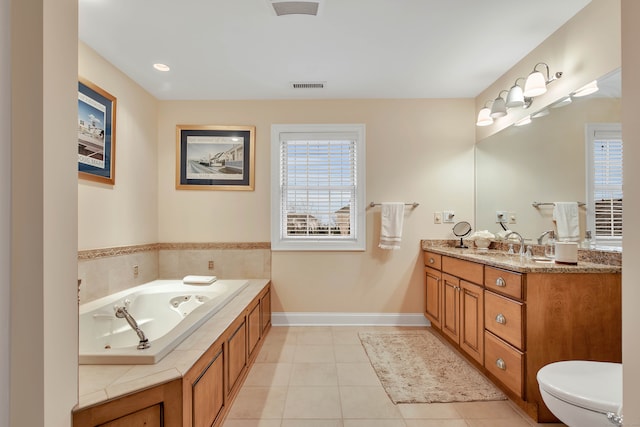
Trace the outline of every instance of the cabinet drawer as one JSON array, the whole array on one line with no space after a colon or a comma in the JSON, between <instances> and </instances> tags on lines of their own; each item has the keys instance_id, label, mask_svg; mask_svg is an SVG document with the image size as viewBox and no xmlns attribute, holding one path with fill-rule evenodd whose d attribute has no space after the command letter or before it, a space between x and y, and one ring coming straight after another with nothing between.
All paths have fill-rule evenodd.
<instances>
[{"instance_id":1,"label":"cabinet drawer","mask_svg":"<svg viewBox=\"0 0 640 427\"><path fill-rule=\"evenodd\" d=\"M440 270L441 268L441 263L442 255L438 254L432 252L426 251L424 253L424 264L429 267Z\"/></svg>"},{"instance_id":2,"label":"cabinet drawer","mask_svg":"<svg viewBox=\"0 0 640 427\"><path fill-rule=\"evenodd\" d=\"M523 398L523 390L524 354L512 347L489 332L485 331L485 368L506 386L520 397Z\"/></svg>"},{"instance_id":3,"label":"cabinet drawer","mask_svg":"<svg viewBox=\"0 0 640 427\"><path fill-rule=\"evenodd\" d=\"M458 259L453 257L443 256L442 259L442 271L446 272L455 276L474 283L479 284L483 284L484 268L483 264L476 263Z\"/></svg>"},{"instance_id":4,"label":"cabinet drawer","mask_svg":"<svg viewBox=\"0 0 640 427\"><path fill-rule=\"evenodd\" d=\"M486 266L485 269L485 279L484 283L487 288L506 295L519 299L523 299L523 284L522 275L520 274Z\"/></svg>"},{"instance_id":5,"label":"cabinet drawer","mask_svg":"<svg viewBox=\"0 0 640 427\"><path fill-rule=\"evenodd\" d=\"M524 307L523 303L504 297L485 289L485 328L492 332L496 335L519 349L524 350L523 345L523 332L524 328L523 321L523 315Z\"/></svg>"}]
</instances>

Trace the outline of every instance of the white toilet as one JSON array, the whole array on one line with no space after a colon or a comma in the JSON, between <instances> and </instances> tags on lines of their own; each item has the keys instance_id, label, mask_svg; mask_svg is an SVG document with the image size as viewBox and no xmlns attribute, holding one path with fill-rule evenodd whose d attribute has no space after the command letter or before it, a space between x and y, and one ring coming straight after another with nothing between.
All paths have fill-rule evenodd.
<instances>
[{"instance_id":1,"label":"white toilet","mask_svg":"<svg viewBox=\"0 0 640 427\"><path fill-rule=\"evenodd\" d=\"M604 427L621 426L622 410L622 364L618 363L583 361L574 360L551 363L538 370L537 377L542 398L549 409L557 418L570 427Z\"/></svg>"}]
</instances>

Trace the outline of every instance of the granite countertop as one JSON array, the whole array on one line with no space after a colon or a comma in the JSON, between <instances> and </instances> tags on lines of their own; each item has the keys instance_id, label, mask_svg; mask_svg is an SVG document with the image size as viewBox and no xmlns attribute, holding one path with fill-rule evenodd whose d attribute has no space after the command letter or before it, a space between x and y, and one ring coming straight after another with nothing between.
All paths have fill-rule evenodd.
<instances>
[{"instance_id":1,"label":"granite countertop","mask_svg":"<svg viewBox=\"0 0 640 427\"><path fill-rule=\"evenodd\" d=\"M108 400L173 380L184 376L215 340L219 338L237 317L262 290L269 283L269 279L250 279L247 287L218 312L189 336L172 351L156 364L150 365L79 365L79 400L75 410L102 403Z\"/></svg>"},{"instance_id":2,"label":"granite countertop","mask_svg":"<svg viewBox=\"0 0 640 427\"><path fill-rule=\"evenodd\" d=\"M457 248L427 240L423 240L421 243L422 250L428 250L428 251L464 260L482 263L486 265L518 272L523 273L621 273L622 269L620 265L613 265L579 259L577 265L563 264L557 264L552 261L538 262L533 259L543 258L535 253L533 258L522 257L518 254L507 254L505 250L495 249L482 250L471 247L467 248Z\"/></svg>"}]
</instances>

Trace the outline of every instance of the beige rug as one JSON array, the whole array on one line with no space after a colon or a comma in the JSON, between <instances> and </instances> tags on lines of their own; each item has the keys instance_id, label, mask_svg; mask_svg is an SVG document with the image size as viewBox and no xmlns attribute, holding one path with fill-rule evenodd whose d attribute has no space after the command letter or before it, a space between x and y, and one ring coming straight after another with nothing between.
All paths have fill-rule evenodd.
<instances>
[{"instance_id":1,"label":"beige rug","mask_svg":"<svg viewBox=\"0 0 640 427\"><path fill-rule=\"evenodd\" d=\"M374 369L391 400L395 403L459 402L493 400L505 400L506 396L477 370L431 332L427 330L379 332L363 332L358 334Z\"/></svg>"}]
</instances>

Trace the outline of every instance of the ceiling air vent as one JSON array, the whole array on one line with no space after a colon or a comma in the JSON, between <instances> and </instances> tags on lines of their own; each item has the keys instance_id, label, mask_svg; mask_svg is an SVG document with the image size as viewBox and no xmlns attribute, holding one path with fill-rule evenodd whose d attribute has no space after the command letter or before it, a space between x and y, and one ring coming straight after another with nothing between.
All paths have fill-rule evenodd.
<instances>
[{"instance_id":1,"label":"ceiling air vent","mask_svg":"<svg viewBox=\"0 0 640 427\"><path fill-rule=\"evenodd\" d=\"M323 89L325 86L326 82L292 82L290 86L294 89Z\"/></svg>"},{"instance_id":2,"label":"ceiling air vent","mask_svg":"<svg viewBox=\"0 0 640 427\"><path fill-rule=\"evenodd\" d=\"M320 0L301 0L297 1L275 0L268 0L275 12L277 16L297 14L304 15L308 15L317 16L320 6Z\"/></svg>"}]
</instances>

